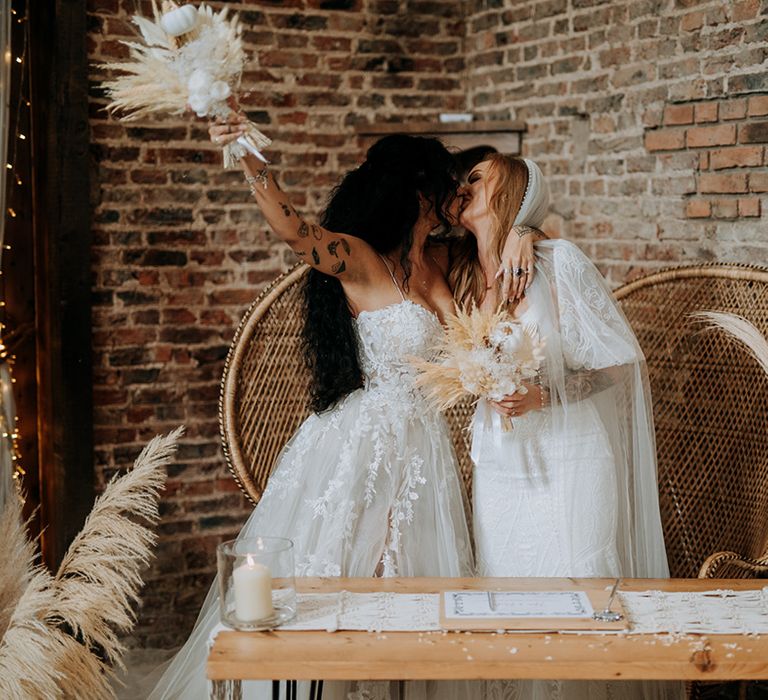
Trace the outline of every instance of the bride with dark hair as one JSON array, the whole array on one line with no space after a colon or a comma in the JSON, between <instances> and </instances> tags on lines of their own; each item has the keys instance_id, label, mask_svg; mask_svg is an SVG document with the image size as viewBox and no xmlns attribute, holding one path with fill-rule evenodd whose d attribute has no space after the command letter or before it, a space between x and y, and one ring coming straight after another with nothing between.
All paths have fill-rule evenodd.
<instances>
[{"instance_id":1,"label":"bride with dark hair","mask_svg":"<svg viewBox=\"0 0 768 700\"><path fill-rule=\"evenodd\" d=\"M311 267L305 287L304 349L312 377L311 402L314 413L300 426L278 459L261 500L242 529L241 538L256 534L289 538L293 541L297 576L468 576L474 572L462 483L446 423L416 388L409 358L429 356L443 331L440 319L453 310L453 299L439 259L446 255L428 242L429 233L457 222L458 205L452 155L436 139L392 135L372 145L364 162L345 176L332 195L319 224L308 222L297 212L271 172L251 155L241 161L253 194L272 229ZM219 593L214 581L189 640L172 661L150 698L207 698L205 667L209 635L219 620ZM399 694L397 683L326 683L324 698L432 698L469 697L465 684L404 683L405 695ZM238 122L210 126L212 141L221 146L241 134ZM244 698L271 698L271 684L244 683Z\"/></svg>"}]
</instances>

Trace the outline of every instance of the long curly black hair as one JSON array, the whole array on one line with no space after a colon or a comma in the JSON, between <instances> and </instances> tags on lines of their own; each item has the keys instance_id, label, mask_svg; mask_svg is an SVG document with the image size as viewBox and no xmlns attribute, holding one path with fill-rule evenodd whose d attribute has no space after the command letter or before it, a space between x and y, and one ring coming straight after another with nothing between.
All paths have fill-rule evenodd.
<instances>
[{"instance_id":1,"label":"long curly black hair","mask_svg":"<svg viewBox=\"0 0 768 700\"><path fill-rule=\"evenodd\" d=\"M331 194L320 223L328 230L353 235L366 241L379 253L386 254L400 248L400 261L405 277L403 284L407 288L411 268L408 256L413 242L413 230L420 213L420 193L432 207L439 221L447 231L451 225L445 213L457 193L454 158L437 139L402 135L391 135L381 139L370 148L363 164L347 174ZM357 339L349 304L339 279L312 269L308 273L304 290L304 311L303 346L306 363L311 372L310 405L314 412L323 412L352 391L363 386L363 375L359 360Z\"/></svg>"}]
</instances>

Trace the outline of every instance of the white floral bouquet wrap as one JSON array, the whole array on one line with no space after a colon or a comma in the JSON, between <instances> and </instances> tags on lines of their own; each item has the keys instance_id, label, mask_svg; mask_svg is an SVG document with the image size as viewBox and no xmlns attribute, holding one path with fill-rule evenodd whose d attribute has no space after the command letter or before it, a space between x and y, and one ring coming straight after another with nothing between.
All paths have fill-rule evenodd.
<instances>
[{"instance_id":1,"label":"white floral bouquet wrap","mask_svg":"<svg viewBox=\"0 0 768 700\"><path fill-rule=\"evenodd\" d=\"M535 327L515 320L505 310L483 311L474 306L470 311L462 309L446 320L446 332L436 352L434 361L413 360L413 364L418 371L416 382L435 406L441 410L452 407L467 396L498 401L511 394L528 392L525 383L536 378L545 357L544 344ZM505 427L511 426L507 420Z\"/></svg>"},{"instance_id":2,"label":"white floral bouquet wrap","mask_svg":"<svg viewBox=\"0 0 768 700\"><path fill-rule=\"evenodd\" d=\"M237 109L236 95L240 87L245 58L242 40L242 26L237 15L229 16L227 7L217 13L205 4L179 6L170 0L164 0L161 7L153 0L153 20L137 15L132 18L139 30L143 43L136 41L123 41L130 48L130 61L105 64L104 68L120 72L118 76L104 83L111 101L108 110L122 112L122 121L130 121L156 114L180 115L191 109L200 117L227 117ZM272 141L261 133L253 122L247 122L248 130L235 142L224 147L224 167L233 167L248 151L267 163L261 152Z\"/></svg>"}]
</instances>

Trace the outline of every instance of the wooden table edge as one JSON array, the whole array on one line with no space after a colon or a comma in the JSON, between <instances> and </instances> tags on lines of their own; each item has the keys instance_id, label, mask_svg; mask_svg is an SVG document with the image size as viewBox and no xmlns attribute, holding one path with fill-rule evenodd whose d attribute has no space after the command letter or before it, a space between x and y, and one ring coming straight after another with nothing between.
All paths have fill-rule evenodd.
<instances>
[{"instance_id":1,"label":"wooden table edge","mask_svg":"<svg viewBox=\"0 0 768 700\"><path fill-rule=\"evenodd\" d=\"M290 678L297 680L463 680L484 679L643 680L768 680L768 636L726 635L677 635L609 633L545 633L439 632L430 633L402 632L294 632L277 630L265 633L222 632L218 635L208 657L207 674L212 681ZM470 579L409 578L405 579L297 579L297 589L306 592L359 591L432 592L466 589L524 589L559 590L581 584L612 583L612 579ZM760 590L767 582L758 580L670 579L628 579L620 589L626 591L660 590L673 591L736 590ZM285 643L298 648L306 644L301 662L285 655ZM421 656L428 645L436 646L432 659ZM644 661L635 660L640 646L646 647ZM487 647L498 644L501 654ZM256 667L253 658L264 662ZM516 648L514 655L505 650Z\"/></svg>"}]
</instances>

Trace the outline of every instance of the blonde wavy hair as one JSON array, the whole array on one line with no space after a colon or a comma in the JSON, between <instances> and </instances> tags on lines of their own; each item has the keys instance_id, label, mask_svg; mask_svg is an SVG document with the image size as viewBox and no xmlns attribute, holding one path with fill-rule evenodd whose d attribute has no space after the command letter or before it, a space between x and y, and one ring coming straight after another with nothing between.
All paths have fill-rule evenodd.
<instances>
[{"instance_id":1,"label":"blonde wavy hair","mask_svg":"<svg viewBox=\"0 0 768 700\"><path fill-rule=\"evenodd\" d=\"M488 177L495 176L493 187L487 198L486 205L491 216L492 249L495 265L499 265L506 240L522 204L528 182L528 169L522 159L492 152L483 161L489 162ZM487 292L485 279L478 255L477 239L471 233L467 233L455 246L449 277L449 281L455 300L459 307L466 307L481 300Z\"/></svg>"}]
</instances>

